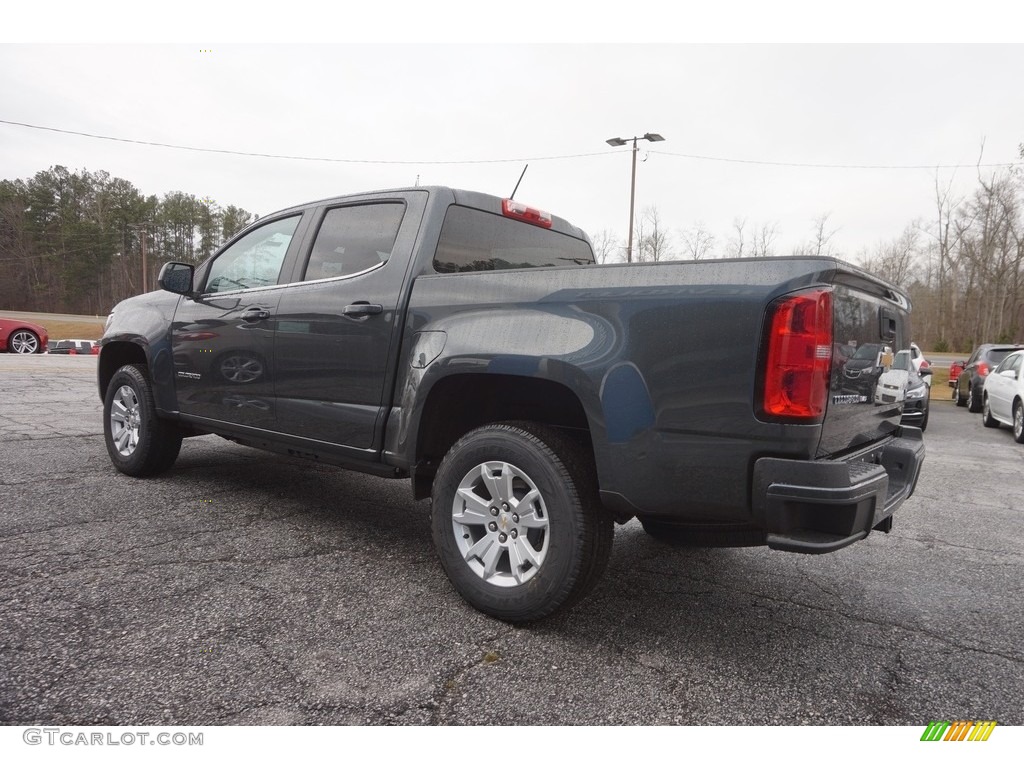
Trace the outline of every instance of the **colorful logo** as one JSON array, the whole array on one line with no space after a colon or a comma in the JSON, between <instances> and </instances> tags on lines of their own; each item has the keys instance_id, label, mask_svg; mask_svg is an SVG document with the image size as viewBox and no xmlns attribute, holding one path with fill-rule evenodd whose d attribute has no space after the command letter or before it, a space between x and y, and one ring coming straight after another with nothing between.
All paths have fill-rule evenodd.
<instances>
[{"instance_id":1,"label":"colorful logo","mask_svg":"<svg viewBox=\"0 0 1024 768\"><path fill-rule=\"evenodd\" d=\"M987 741L997 724L997 721L980 721L976 722L970 721L931 721L926 728L920 740L925 741Z\"/></svg>"}]
</instances>

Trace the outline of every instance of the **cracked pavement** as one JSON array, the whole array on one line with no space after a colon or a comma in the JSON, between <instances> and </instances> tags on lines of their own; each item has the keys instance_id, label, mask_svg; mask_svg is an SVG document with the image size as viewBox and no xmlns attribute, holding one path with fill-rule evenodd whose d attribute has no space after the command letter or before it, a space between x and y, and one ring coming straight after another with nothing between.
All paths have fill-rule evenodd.
<instances>
[{"instance_id":1,"label":"cracked pavement","mask_svg":"<svg viewBox=\"0 0 1024 768\"><path fill-rule=\"evenodd\" d=\"M1024 708L1024 528L1023 450L1006 430L986 430L978 416L956 408L937 390L927 437L928 455L917 492L897 515L895 528L835 554L814 557L745 549L677 549L649 539L635 522L618 528L609 569L593 594L567 614L521 629L476 614L450 588L432 552L427 503L411 501L407 482L374 478L250 450L213 436L186 440L176 467L159 479L134 480L113 471L103 445L94 358L1 355L0 377L0 724L228 725L233 724L924 724L933 719L991 719L1021 725Z\"/></svg>"}]
</instances>

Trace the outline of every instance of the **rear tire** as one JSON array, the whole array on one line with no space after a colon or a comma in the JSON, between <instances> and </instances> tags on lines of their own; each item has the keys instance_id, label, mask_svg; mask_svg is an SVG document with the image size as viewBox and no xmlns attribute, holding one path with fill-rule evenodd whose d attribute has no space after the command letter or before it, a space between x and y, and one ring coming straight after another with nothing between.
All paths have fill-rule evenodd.
<instances>
[{"instance_id":1,"label":"rear tire","mask_svg":"<svg viewBox=\"0 0 1024 768\"><path fill-rule=\"evenodd\" d=\"M962 396L960 390L959 381L954 389L954 393L953 398L957 407L962 407L966 406L967 402L966 397Z\"/></svg>"},{"instance_id":2,"label":"rear tire","mask_svg":"<svg viewBox=\"0 0 1024 768\"><path fill-rule=\"evenodd\" d=\"M615 527L611 516L599 502L595 469L588 449L561 432L544 425L525 423L497 423L473 430L457 441L442 460L433 484L432 534L442 565L453 586L467 602L481 612L509 622L535 621L573 605L590 591L602 575L610 555Z\"/></svg>"},{"instance_id":3,"label":"rear tire","mask_svg":"<svg viewBox=\"0 0 1024 768\"><path fill-rule=\"evenodd\" d=\"M173 465L180 450L184 432L175 424L158 416L147 367L141 363L122 366L110 380L104 401L103 415L105 443L112 462L117 470L129 476L143 477L161 474Z\"/></svg>"}]
</instances>

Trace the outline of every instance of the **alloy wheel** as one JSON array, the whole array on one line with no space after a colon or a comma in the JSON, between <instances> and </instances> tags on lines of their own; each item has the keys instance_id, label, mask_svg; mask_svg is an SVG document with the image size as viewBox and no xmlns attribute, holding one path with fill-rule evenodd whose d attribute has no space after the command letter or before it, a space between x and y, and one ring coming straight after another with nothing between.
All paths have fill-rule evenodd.
<instances>
[{"instance_id":1,"label":"alloy wheel","mask_svg":"<svg viewBox=\"0 0 1024 768\"><path fill-rule=\"evenodd\" d=\"M113 399L110 414L111 436L118 452L121 456L130 457L138 445L141 420L139 400L136 393L131 387L124 385L119 388Z\"/></svg>"},{"instance_id":2,"label":"alloy wheel","mask_svg":"<svg viewBox=\"0 0 1024 768\"><path fill-rule=\"evenodd\" d=\"M13 352L20 354L32 354L38 351L39 347L39 340L34 333L27 331L18 331L12 335L10 342L10 347Z\"/></svg>"},{"instance_id":3,"label":"alloy wheel","mask_svg":"<svg viewBox=\"0 0 1024 768\"><path fill-rule=\"evenodd\" d=\"M548 516L544 501L534 481L524 472L512 464L497 461L479 464L468 471L459 484L452 506L452 525L460 553L474 573L489 584L505 587L519 586L535 576L544 563L550 541Z\"/></svg>"}]
</instances>

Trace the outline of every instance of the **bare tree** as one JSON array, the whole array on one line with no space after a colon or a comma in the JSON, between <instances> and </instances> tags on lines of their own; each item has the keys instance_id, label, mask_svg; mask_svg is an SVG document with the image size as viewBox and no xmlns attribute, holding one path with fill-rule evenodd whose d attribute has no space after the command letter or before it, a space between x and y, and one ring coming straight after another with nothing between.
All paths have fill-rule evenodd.
<instances>
[{"instance_id":1,"label":"bare tree","mask_svg":"<svg viewBox=\"0 0 1024 768\"><path fill-rule=\"evenodd\" d=\"M814 221L813 230L813 254L817 256L831 256L835 254L832 245L832 241L834 237L838 232L840 228L829 228L829 221L832 212L825 212L817 217Z\"/></svg>"},{"instance_id":2,"label":"bare tree","mask_svg":"<svg viewBox=\"0 0 1024 768\"><path fill-rule=\"evenodd\" d=\"M897 285L906 286L920 251L919 244L920 231L919 222L915 221L908 225L900 236L888 242L879 243L874 252L864 258L862 262L866 269Z\"/></svg>"},{"instance_id":3,"label":"bare tree","mask_svg":"<svg viewBox=\"0 0 1024 768\"><path fill-rule=\"evenodd\" d=\"M778 223L766 223L754 232L751 252L753 256L764 257L775 256L773 244L777 237L778 229Z\"/></svg>"},{"instance_id":4,"label":"bare tree","mask_svg":"<svg viewBox=\"0 0 1024 768\"><path fill-rule=\"evenodd\" d=\"M703 222L696 222L694 226L681 232L681 238L683 245L683 256L693 260L700 260L709 254L714 244L714 235L705 228Z\"/></svg>"},{"instance_id":5,"label":"bare tree","mask_svg":"<svg viewBox=\"0 0 1024 768\"><path fill-rule=\"evenodd\" d=\"M834 237L838 232L840 228L830 228L829 221L832 212L826 212L821 214L813 220L810 239L792 249L793 255L834 256L835 252L832 243Z\"/></svg>"},{"instance_id":6,"label":"bare tree","mask_svg":"<svg viewBox=\"0 0 1024 768\"><path fill-rule=\"evenodd\" d=\"M597 263L602 264L616 262L621 260L618 255L624 248L619 242L617 237L610 229L603 229L595 234L592 238L592 246Z\"/></svg>"},{"instance_id":7,"label":"bare tree","mask_svg":"<svg viewBox=\"0 0 1024 768\"><path fill-rule=\"evenodd\" d=\"M639 261L657 262L667 260L671 258L669 231L663 226L658 208L651 206L644 209L637 235Z\"/></svg>"},{"instance_id":8,"label":"bare tree","mask_svg":"<svg viewBox=\"0 0 1024 768\"><path fill-rule=\"evenodd\" d=\"M950 324L954 315L953 280L957 269L956 254L959 245L960 233L954 225L954 211L960 207L964 198L954 200L951 193L953 176L943 188L936 171L934 199L936 218L924 231L934 239L934 247L932 251L937 261L933 279L928 279L929 283L935 282L937 294L931 303L928 320L935 333L935 339L945 345L952 337Z\"/></svg>"},{"instance_id":9,"label":"bare tree","mask_svg":"<svg viewBox=\"0 0 1024 768\"><path fill-rule=\"evenodd\" d=\"M726 250L726 256L736 258L741 258L748 254L745 253L746 238L745 231L747 223L747 218L736 218L733 222L733 227L734 233L727 243Z\"/></svg>"}]
</instances>

